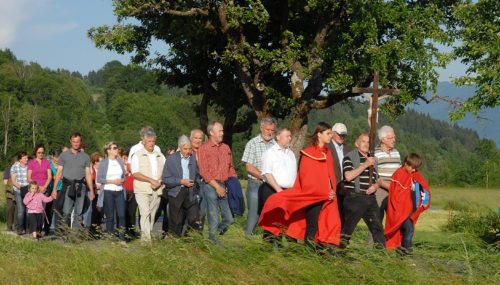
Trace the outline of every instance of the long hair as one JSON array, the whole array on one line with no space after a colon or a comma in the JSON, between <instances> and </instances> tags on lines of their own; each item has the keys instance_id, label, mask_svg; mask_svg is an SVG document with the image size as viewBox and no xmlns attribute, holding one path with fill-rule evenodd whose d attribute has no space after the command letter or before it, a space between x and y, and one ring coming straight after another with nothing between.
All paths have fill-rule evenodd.
<instances>
[{"instance_id":1,"label":"long hair","mask_svg":"<svg viewBox=\"0 0 500 285\"><path fill-rule=\"evenodd\" d=\"M328 123L324 122L319 122L315 127L315 128L312 134L309 138L312 145L316 146L319 144L318 133L321 133L329 129L331 129L331 127Z\"/></svg>"}]
</instances>

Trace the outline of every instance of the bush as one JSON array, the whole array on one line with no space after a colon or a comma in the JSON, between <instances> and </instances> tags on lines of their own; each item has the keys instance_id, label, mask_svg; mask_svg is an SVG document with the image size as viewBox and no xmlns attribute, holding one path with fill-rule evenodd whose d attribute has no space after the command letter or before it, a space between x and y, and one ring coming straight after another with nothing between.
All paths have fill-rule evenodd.
<instances>
[{"instance_id":1,"label":"bush","mask_svg":"<svg viewBox=\"0 0 500 285\"><path fill-rule=\"evenodd\" d=\"M491 244L495 250L500 250L500 214L494 212L490 210L469 210L462 210L451 213L446 228L451 231L469 233L479 237L489 244Z\"/></svg>"}]
</instances>

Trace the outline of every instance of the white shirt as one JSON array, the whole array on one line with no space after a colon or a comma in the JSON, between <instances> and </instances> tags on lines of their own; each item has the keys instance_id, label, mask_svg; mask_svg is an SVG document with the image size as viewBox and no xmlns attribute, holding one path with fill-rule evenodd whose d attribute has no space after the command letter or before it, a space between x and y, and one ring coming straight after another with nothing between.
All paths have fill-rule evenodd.
<instances>
[{"instance_id":1,"label":"white shirt","mask_svg":"<svg viewBox=\"0 0 500 285\"><path fill-rule=\"evenodd\" d=\"M144 149L144 146L141 141L140 142L133 146L131 148L129 152L128 159L128 163L131 164L132 162L132 158L133 154L142 149ZM154 151L161 153L161 149L156 145L154 147Z\"/></svg>"},{"instance_id":2,"label":"white shirt","mask_svg":"<svg viewBox=\"0 0 500 285\"><path fill-rule=\"evenodd\" d=\"M334 141L332 139L332 142L334 146L337 153L338 158L340 163L339 162L340 168L340 173L343 173L343 160L344 156L343 147L344 147L343 145L339 145Z\"/></svg>"},{"instance_id":3,"label":"white shirt","mask_svg":"<svg viewBox=\"0 0 500 285\"><path fill-rule=\"evenodd\" d=\"M293 152L288 148L282 149L278 144L272 145L272 147L265 151L262 157L262 175L267 174L272 174L276 181L278 185L282 188L291 188L294 184L297 174L297 165L295 156Z\"/></svg>"},{"instance_id":4,"label":"white shirt","mask_svg":"<svg viewBox=\"0 0 500 285\"><path fill-rule=\"evenodd\" d=\"M152 179L158 179L160 178L157 170L158 170L157 155L154 151L153 153L147 153L151 166L152 174ZM135 154L132 158L131 166L131 170L132 174L139 172L139 160L138 158Z\"/></svg>"},{"instance_id":5,"label":"white shirt","mask_svg":"<svg viewBox=\"0 0 500 285\"><path fill-rule=\"evenodd\" d=\"M123 171L120 165L116 159L111 160L111 158L108 163L108 167L106 176L106 180L110 180L121 179L122 177ZM103 189L105 190L116 191L120 191L123 189L122 185L109 184L105 184Z\"/></svg>"}]
</instances>

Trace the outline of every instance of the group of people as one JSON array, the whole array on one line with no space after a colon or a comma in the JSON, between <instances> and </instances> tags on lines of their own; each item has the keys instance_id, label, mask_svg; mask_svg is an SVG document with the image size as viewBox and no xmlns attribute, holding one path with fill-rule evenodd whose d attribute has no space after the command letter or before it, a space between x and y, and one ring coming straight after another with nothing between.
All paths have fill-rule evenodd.
<instances>
[{"instance_id":1,"label":"group of people","mask_svg":"<svg viewBox=\"0 0 500 285\"><path fill-rule=\"evenodd\" d=\"M231 190L230 181L237 179L230 147L223 142L224 129L221 123L214 121L207 125L208 139L204 142L204 132L200 129L192 130L189 137L184 135L179 137L177 146L164 155L156 144L156 133L150 126L140 129L141 141L127 152L112 141L104 145L104 157L97 152L89 156L82 146L82 135L76 132L70 135L70 148L53 151L47 160L44 145L37 145L33 151L34 158L29 161L27 152L21 151L4 173L7 203L7 230L12 231L16 222L18 234L25 234L27 229L34 238L39 238L43 230L47 235L54 231L64 237L70 229L88 229L95 235L105 219L105 231L122 241L139 235L142 241L151 242L153 227L161 211L165 213L162 229L175 237L195 232L202 233L206 218L208 222L208 239L219 244L219 236L225 234L234 220L228 197ZM281 236L285 235L295 240L302 240L308 246L334 252L336 248L346 248L360 218L365 221L371 234L369 238L379 247L400 248L411 254L414 227L419 214L429 207L429 188L417 168L423 163L417 154L409 154L401 164L399 152L395 149L395 132L390 126L383 126L378 133L380 144L370 155L368 134L362 133L357 137L354 150L345 145L347 129L343 123L337 123L332 127L323 121L317 124L310 138L310 144L300 152L300 166L291 147L292 133L288 127L278 127L275 119L267 117L260 121L259 134L246 144L242 159L248 174L246 197L248 212L245 230L245 235L254 235L257 225L263 229L265 240L281 247ZM139 234L136 230L137 207L139 211ZM382 223L385 211L386 215L385 231Z\"/></svg>"}]
</instances>

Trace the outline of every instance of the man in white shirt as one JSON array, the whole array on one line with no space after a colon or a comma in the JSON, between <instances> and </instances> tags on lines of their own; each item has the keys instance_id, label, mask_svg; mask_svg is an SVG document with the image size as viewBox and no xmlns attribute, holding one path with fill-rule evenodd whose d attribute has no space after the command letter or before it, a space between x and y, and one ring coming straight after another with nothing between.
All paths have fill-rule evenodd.
<instances>
[{"instance_id":1,"label":"man in white shirt","mask_svg":"<svg viewBox=\"0 0 500 285\"><path fill-rule=\"evenodd\" d=\"M259 208L259 213L268 198L273 194L293 187L297 174L297 164L295 156L289 145L291 141L291 131L286 127L281 127L276 130L276 144L264 152L262 159L262 175L264 182L261 187L261 199L262 203ZM279 238L274 236L264 230L264 238L274 244L279 246Z\"/></svg>"},{"instance_id":2,"label":"man in white shirt","mask_svg":"<svg viewBox=\"0 0 500 285\"><path fill-rule=\"evenodd\" d=\"M144 149L144 147L143 140L146 133L151 132L152 129L154 132L153 128L149 127L150 126L146 126L142 128L139 133L140 135L141 141L140 141L135 145L130 148L128 155L128 164L131 165L132 161L132 157L134 153L135 153L139 150ZM161 149L156 144L154 147L154 151L157 152L161 153Z\"/></svg>"}]
</instances>

